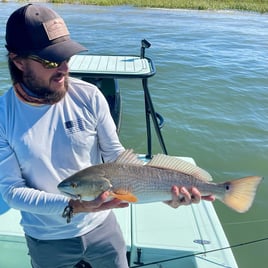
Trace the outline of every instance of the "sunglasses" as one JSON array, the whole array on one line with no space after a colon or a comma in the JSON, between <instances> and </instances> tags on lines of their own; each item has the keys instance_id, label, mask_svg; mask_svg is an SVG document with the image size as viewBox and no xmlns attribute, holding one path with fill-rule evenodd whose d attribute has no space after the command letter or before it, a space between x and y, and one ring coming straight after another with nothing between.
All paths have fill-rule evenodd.
<instances>
[{"instance_id":1,"label":"sunglasses","mask_svg":"<svg viewBox=\"0 0 268 268\"><path fill-rule=\"evenodd\" d=\"M61 62L55 62L46 60L34 55L31 55L26 58L28 58L35 61L40 63L45 69L52 69L57 68L63 63ZM68 59L64 61L68 62L70 60Z\"/></svg>"}]
</instances>

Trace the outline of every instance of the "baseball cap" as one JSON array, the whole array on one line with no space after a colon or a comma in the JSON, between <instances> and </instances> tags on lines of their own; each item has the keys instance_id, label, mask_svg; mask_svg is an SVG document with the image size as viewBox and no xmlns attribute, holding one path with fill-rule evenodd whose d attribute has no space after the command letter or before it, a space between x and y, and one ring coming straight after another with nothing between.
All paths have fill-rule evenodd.
<instances>
[{"instance_id":1,"label":"baseball cap","mask_svg":"<svg viewBox=\"0 0 268 268\"><path fill-rule=\"evenodd\" d=\"M80 52L88 50L83 46L70 38L70 34L64 20L53 10L44 6L32 4L27 5L22 7L13 12L9 18L6 25L6 47L8 51L21 55L36 55L42 58L50 61L61 62Z\"/></svg>"}]
</instances>

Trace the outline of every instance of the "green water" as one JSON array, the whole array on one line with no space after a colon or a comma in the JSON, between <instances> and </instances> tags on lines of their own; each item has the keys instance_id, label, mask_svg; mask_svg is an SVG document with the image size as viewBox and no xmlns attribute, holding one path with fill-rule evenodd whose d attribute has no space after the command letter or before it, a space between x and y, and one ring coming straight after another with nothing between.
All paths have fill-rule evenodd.
<instances>
[{"instance_id":1,"label":"green water","mask_svg":"<svg viewBox=\"0 0 268 268\"><path fill-rule=\"evenodd\" d=\"M152 44L145 54L154 60L158 73L150 79L149 84L156 111L165 118L165 125L162 131L169 155L193 156L198 165L209 171L217 181L252 175L261 175L265 178L260 187L251 210L245 214L238 214L215 201L215 207L231 245L235 245L268 237L268 207L266 199L268 191L268 110L267 106L268 96L268 15L230 11L223 12L144 9L129 7L108 7L69 5L54 5L53 8L65 18L73 38L79 41L89 48L89 53L118 54L130 54L139 55L140 40L146 37ZM146 146L143 95L139 81L125 81L120 81L123 101L123 115L120 136L122 143L127 147L141 153L146 152ZM241 246L232 249L240 268L265 267L268 261L268 240ZM4 42L4 26L0 30L0 90L2 94L9 87L10 83L6 65ZM9 2L10 3L0 3L1 15L0 21L2 26L11 12L21 4ZM154 154L161 151L156 139L154 139Z\"/></svg>"}]
</instances>

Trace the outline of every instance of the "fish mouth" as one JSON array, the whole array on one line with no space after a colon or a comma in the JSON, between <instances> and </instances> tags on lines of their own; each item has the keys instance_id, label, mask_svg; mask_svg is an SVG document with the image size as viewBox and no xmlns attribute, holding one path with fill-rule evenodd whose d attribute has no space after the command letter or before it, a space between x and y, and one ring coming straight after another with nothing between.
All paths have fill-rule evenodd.
<instances>
[{"instance_id":1,"label":"fish mouth","mask_svg":"<svg viewBox=\"0 0 268 268\"><path fill-rule=\"evenodd\" d=\"M72 194L66 191L62 190L60 191L65 195L74 199L81 199L81 196L79 195Z\"/></svg>"}]
</instances>

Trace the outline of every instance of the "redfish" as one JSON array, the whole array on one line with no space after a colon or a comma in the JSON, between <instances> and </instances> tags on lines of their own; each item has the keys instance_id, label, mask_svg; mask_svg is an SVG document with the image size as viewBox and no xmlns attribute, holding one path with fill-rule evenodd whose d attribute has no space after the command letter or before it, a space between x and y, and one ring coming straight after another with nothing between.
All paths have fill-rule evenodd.
<instances>
[{"instance_id":1,"label":"redfish","mask_svg":"<svg viewBox=\"0 0 268 268\"><path fill-rule=\"evenodd\" d=\"M219 200L229 207L240 213L246 212L251 206L254 200L257 188L263 178L259 176L251 176L218 183L212 182L212 177L208 172L180 158L161 154L156 155L146 164L137 157L132 150L125 150L114 163L104 163L86 168L78 172L64 180L58 185L58 189L63 193L74 198L78 198L82 200L92 200L104 191L109 191L111 197L129 202L140 203L146 203L171 200L171 188L175 185L179 187L183 186L189 190L195 186L200 192L202 196L213 195Z\"/></svg>"}]
</instances>

